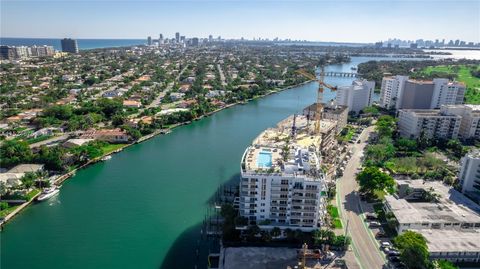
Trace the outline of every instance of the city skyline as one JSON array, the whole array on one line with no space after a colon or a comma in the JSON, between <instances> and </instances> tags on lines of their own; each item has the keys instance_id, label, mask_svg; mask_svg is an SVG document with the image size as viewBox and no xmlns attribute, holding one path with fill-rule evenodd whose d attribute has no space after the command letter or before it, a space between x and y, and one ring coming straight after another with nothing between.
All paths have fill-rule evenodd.
<instances>
[{"instance_id":1,"label":"city skyline","mask_svg":"<svg viewBox=\"0 0 480 269\"><path fill-rule=\"evenodd\" d=\"M475 42L480 42L480 3L476 1L442 1L438 2L428 1L417 2L407 1L342 1L338 2L326 1L305 1L299 2L283 1L276 3L265 1L254 2L222 1L183 1L179 2L159 1L144 1L139 3L128 1L89 1L85 3L77 1L7 1L1 0L1 37L51 38L107 38L144 39L148 36L156 37L160 32L169 38L174 37L176 32L191 37L221 36L227 39L243 37L250 40L257 37L330 42L349 42L370 43L394 37L407 40L426 39L457 39ZM456 18L448 21L444 18ZM369 29L368 33L361 29ZM38 23L32 24L32 19ZM25 17L32 18L27 21Z\"/></svg>"}]
</instances>

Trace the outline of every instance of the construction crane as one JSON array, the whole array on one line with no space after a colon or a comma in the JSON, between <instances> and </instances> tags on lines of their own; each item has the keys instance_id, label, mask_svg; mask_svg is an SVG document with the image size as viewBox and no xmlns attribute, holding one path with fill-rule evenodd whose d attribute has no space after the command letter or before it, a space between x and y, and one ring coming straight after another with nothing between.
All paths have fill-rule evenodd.
<instances>
[{"instance_id":1,"label":"construction crane","mask_svg":"<svg viewBox=\"0 0 480 269\"><path fill-rule=\"evenodd\" d=\"M324 65L320 65L320 73L318 78L314 75L304 69L300 69L296 71L299 74L311 80L317 81L319 83L319 87L317 93L316 111L315 116L315 133L320 134L320 122L322 118L323 110L323 94L324 88L327 88L333 90L331 91L336 91L338 87L330 85L324 82L325 73L324 69Z\"/></svg>"}]
</instances>

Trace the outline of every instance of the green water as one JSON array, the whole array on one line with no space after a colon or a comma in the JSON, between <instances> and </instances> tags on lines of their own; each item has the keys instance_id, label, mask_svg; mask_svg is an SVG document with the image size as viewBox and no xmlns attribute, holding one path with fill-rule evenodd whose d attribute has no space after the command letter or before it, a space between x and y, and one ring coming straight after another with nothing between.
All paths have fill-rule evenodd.
<instances>
[{"instance_id":1,"label":"green water","mask_svg":"<svg viewBox=\"0 0 480 269\"><path fill-rule=\"evenodd\" d=\"M200 238L200 230L209 202L220 184L238 180L241 157L247 145L263 130L274 125L280 120L314 102L316 95L317 84L311 83L222 111L212 116L176 129L171 133L128 148L108 161L96 164L80 171L63 185L59 195L47 201L30 206L6 225L1 233L1 269L34 268L201 268L206 268L208 251L213 249L213 244ZM369 59L358 58L348 65L331 66L332 70L349 70L350 66ZM348 85L352 79L329 78L327 82L340 85ZM324 100L333 99L333 94L327 91Z\"/></svg>"}]
</instances>

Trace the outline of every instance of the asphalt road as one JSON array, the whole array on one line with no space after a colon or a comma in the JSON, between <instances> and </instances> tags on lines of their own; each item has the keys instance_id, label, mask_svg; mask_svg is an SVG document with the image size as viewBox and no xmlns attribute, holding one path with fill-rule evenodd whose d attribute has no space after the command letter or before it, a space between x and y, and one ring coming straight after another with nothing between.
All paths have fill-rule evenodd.
<instances>
[{"instance_id":1,"label":"asphalt road","mask_svg":"<svg viewBox=\"0 0 480 269\"><path fill-rule=\"evenodd\" d=\"M362 269L381 269L385 263L383 256L378 246L370 235L364 223L362 216L361 200L357 193L358 185L355 179L355 175L361 164L361 159L366 144L365 142L370 134L374 129L373 125L365 129L360 136L361 143L356 143L352 145L352 156L346 166L344 174L337 182L337 190L340 206L341 215L344 226L348 225L348 233L351 237L353 242L352 246L356 257Z\"/></svg>"}]
</instances>

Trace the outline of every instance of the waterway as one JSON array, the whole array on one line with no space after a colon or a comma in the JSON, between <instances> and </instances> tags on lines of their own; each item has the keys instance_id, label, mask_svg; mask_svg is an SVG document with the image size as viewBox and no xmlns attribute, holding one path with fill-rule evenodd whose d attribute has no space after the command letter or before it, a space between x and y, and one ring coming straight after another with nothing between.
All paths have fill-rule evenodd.
<instances>
[{"instance_id":1,"label":"waterway","mask_svg":"<svg viewBox=\"0 0 480 269\"><path fill-rule=\"evenodd\" d=\"M63 185L59 195L45 202L33 204L6 225L0 235L0 268L16 269L22 268L207 268L206 254L215 246L200 239L200 230L209 202L219 185L228 182L235 183L239 178L240 159L246 146L263 130L274 125L282 119L294 113L300 113L302 108L314 102L316 98L317 83L310 83L305 85L278 93L252 102L227 109L189 125L178 128L168 135L159 136L140 144L128 148L106 162L98 163L80 171ZM372 58L358 57L348 64L330 66L327 71L350 71L351 67ZM326 78L329 84L346 85L351 83L352 78ZM325 101L334 98L334 93L325 91Z\"/></svg>"}]
</instances>

